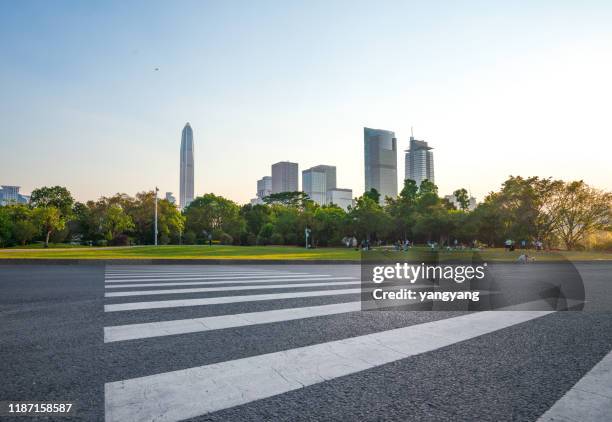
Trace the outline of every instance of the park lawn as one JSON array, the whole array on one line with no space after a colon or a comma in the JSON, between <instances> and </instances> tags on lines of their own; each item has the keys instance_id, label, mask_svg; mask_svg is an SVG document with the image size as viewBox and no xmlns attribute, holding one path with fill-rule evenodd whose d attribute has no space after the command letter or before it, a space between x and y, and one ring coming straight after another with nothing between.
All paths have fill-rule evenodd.
<instances>
[{"instance_id":1,"label":"park lawn","mask_svg":"<svg viewBox=\"0 0 612 422\"><path fill-rule=\"evenodd\" d=\"M352 260L356 261L361 259L361 252L350 248L328 248L306 249L302 247L282 246L233 246L215 245L211 246L197 245L164 245L166 246L97 247L30 249L0 249L0 260L8 258L17 259L188 259L245 260ZM537 261L557 261L561 260L582 261L612 260L612 253L600 252L538 252L531 250L527 253ZM419 260L430 251L427 247L416 247L407 252L397 252L390 249L364 252L374 259L396 260L411 259ZM507 252L501 247L477 252L481 259L488 262L515 262L522 251ZM470 250L447 251L441 250L438 254L439 261L472 260L474 253Z\"/></svg>"},{"instance_id":2,"label":"park lawn","mask_svg":"<svg viewBox=\"0 0 612 422\"><path fill-rule=\"evenodd\" d=\"M164 259L208 259L291 260L360 260L360 252L346 248L327 248L307 249L302 247L280 246L233 246L215 245L211 246L199 245L166 245L164 246L103 247L89 247L62 249L0 249L0 259L6 258L29 259Z\"/></svg>"},{"instance_id":3,"label":"park lawn","mask_svg":"<svg viewBox=\"0 0 612 422\"><path fill-rule=\"evenodd\" d=\"M492 248L481 250L437 250L433 251L425 247L411 248L408 252L400 251L396 251L392 249L384 249L374 250L364 255L365 259L373 261L384 261L409 260L417 262L451 262L455 261L462 262L473 262L473 260L485 262L516 262L521 254L525 252L536 262L573 261L607 261L612 260L612 253L608 252L588 251L541 251L529 250L525 251L517 250L511 252L507 251L503 248Z\"/></svg>"}]
</instances>

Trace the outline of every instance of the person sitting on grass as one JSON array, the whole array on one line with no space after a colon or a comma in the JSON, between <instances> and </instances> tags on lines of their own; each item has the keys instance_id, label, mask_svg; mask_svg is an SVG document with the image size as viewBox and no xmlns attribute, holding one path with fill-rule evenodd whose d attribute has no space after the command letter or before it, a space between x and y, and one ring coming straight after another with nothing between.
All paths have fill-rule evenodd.
<instances>
[{"instance_id":1,"label":"person sitting on grass","mask_svg":"<svg viewBox=\"0 0 612 422\"><path fill-rule=\"evenodd\" d=\"M531 261L535 261L535 259L534 257L530 257L527 253L523 253L518 257L517 261L518 263L522 263L525 264Z\"/></svg>"}]
</instances>

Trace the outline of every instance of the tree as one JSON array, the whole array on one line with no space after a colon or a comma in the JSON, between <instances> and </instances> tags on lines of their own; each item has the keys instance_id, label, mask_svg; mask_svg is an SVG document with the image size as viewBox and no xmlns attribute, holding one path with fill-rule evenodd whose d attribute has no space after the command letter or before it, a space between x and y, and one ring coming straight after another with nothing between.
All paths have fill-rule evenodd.
<instances>
[{"instance_id":1,"label":"tree","mask_svg":"<svg viewBox=\"0 0 612 422\"><path fill-rule=\"evenodd\" d=\"M379 204L371 195L365 194L363 196L356 199L355 207L351 209L348 215L349 221L355 235L358 239L364 239L369 241L375 239L383 239L388 231L391 222L387 214Z\"/></svg>"},{"instance_id":2,"label":"tree","mask_svg":"<svg viewBox=\"0 0 612 422\"><path fill-rule=\"evenodd\" d=\"M314 221L312 234L313 244L324 246L340 244L342 238L344 234L343 230L346 224L346 212L340 207L334 205L319 207L314 210L313 220Z\"/></svg>"},{"instance_id":3,"label":"tree","mask_svg":"<svg viewBox=\"0 0 612 422\"><path fill-rule=\"evenodd\" d=\"M302 207L310 200L309 196L305 193L300 191L295 191L293 192L285 192L275 193L270 195L263 198L264 203L269 204L267 205L278 204L293 207Z\"/></svg>"},{"instance_id":4,"label":"tree","mask_svg":"<svg viewBox=\"0 0 612 422\"><path fill-rule=\"evenodd\" d=\"M44 187L33 190L30 199L30 204L35 208L52 206L58 209L62 218L63 218L67 221L72 211L72 207L74 203L74 199L68 190L64 187L58 186L52 187Z\"/></svg>"},{"instance_id":5,"label":"tree","mask_svg":"<svg viewBox=\"0 0 612 422\"><path fill-rule=\"evenodd\" d=\"M575 248L578 242L582 240L588 235L593 233L597 230L611 230L612 226L612 193L600 191L589 186L581 180L568 183L563 190L562 199L559 203L559 219L558 232L563 243L568 250Z\"/></svg>"},{"instance_id":6,"label":"tree","mask_svg":"<svg viewBox=\"0 0 612 422\"><path fill-rule=\"evenodd\" d=\"M45 206L34 209L34 218L41 230L45 239L44 245L46 249L49 244L49 236L55 231L64 229L66 222L62 217L60 210L54 206Z\"/></svg>"},{"instance_id":7,"label":"tree","mask_svg":"<svg viewBox=\"0 0 612 422\"><path fill-rule=\"evenodd\" d=\"M8 210L8 206L0 206L0 246L4 246L8 244L11 238L12 234L12 222Z\"/></svg>"},{"instance_id":8,"label":"tree","mask_svg":"<svg viewBox=\"0 0 612 422\"><path fill-rule=\"evenodd\" d=\"M468 210L469 206L469 199L467 190L464 187L453 192L453 194L461 210L464 211Z\"/></svg>"},{"instance_id":9,"label":"tree","mask_svg":"<svg viewBox=\"0 0 612 422\"><path fill-rule=\"evenodd\" d=\"M363 196L368 198L372 200L377 203L381 202L380 201L380 194L375 188L371 188L369 191L365 192Z\"/></svg>"},{"instance_id":10,"label":"tree","mask_svg":"<svg viewBox=\"0 0 612 422\"><path fill-rule=\"evenodd\" d=\"M393 228L392 233L395 239L408 239L412 234L412 229L415 223L416 215L415 207L418 199L418 187L415 181L407 178L404 182L404 186L397 198L388 198L386 208L387 212L393 220Z\"/></svg>"},{"instance_id":11,"label":"tree","mask_svg":"<svg viewBox=\"0 0 612 422\"><path fill-rule=\"evenodd\" d=\"M257 236L264 224L269 223L272 217L271 212L271 208L267 205L255 204L257 205L245 204L240 210L240 214L245 221L247 232Z\"/></svg>"},{"instance_id":12,"label":"tree","mask_svg":"<svg viewBox=\"0 0 612 422\"><path fill-rule=\"evenodd\" d=\"M117 204L111 204L106 209L101 220L101 231L103 232L105 239L109 242L115 242L119 236L125 232L134 228L134 224L130 216L126 214L122 207Z\"/></svg>"},{"instance_id":13,"label":"tree","mask_svg":"<svg viewBox=\"0 0 612 422\"><path fill-rule=\"evenodd\" d=\"M22 245L24 245L34 237L38 232L36 225L32 221L28 219L29 220L22 220L18 221L14 224L12 232L14 239Z\"/></svg>"},{"instance_id":14,"label":"tree","mask_svg":"<svg viewBox=\"0 0 612 422\"><path fill-rule=\"evenodd\" d=\"M74 200L69 191L65 187L57 186L52 187L44 187L33 190L31 194L30 201L31 206L35 208L36 212L35 216L39 224L42 228L45 241L45 247L48 247L50 237L52 233L63 230L72 217L72 208ZM46 209L48 211L37 211Z\"/></svg>"},{"instance_id":15,"label":"tree","mask_svg":"<svg viewBox=\"0 0 612 422\"><path fill-rule=\"evenodd\" d=\"M199 239L207 240L208 233L218 240L223 233L229 234L234 239L239 239L240 235L244 230L246 225L244 220L240 214L240 209L238 205L232 201L222 197L211 194L206 194L195 199L190 204L184 211L186 222L185 226L186 230L194 232Z\"/></svg>"}]
</instances>

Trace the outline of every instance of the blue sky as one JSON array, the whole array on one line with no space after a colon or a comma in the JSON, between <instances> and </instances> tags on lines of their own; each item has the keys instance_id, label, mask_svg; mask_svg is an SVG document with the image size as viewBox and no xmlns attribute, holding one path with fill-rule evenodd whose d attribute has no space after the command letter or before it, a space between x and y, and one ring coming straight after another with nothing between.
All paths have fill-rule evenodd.
<instances>
[{"instance_id":1,"label":"blue sky","mask_svg":"<svg viewBox=\"0 0 612 422\"><path fill-rule=\"evenodd\" d=\"M342 1L129 1L125 2L3 1L0 6L0 183L22 185L25 192L42 185L66 185L80 201L120 192L132 194L155 186L178 195L180 129L189 120L195 137L196 193L214 192L244 203L255 194L257 179L270 173L269 164L283 159L299 162L301 170L317 164L337 165L339 186L363 191L363 126L395 130L401 150L407 147L411 125L417 138L428 140L435 150L436 181L443 195L464 186L480 199L512 173L584 180L600 188L612 189L610 106L612 88L612 3L605 1L476 2ZM403 154L399 154L399 174L403 176Z\"/></svg>"}]
</instances>

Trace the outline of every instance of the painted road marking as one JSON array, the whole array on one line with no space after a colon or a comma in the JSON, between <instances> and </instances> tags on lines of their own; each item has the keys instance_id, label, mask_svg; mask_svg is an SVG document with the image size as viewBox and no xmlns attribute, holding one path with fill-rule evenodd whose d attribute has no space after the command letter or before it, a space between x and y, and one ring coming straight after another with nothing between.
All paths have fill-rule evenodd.
<instances>
[{"instance_id":1,"label":"painted road marking","mask_svg":"<svg viewBox=\"0 0 612 422\"><path fill-rule=\"evenodd\" d=\"M362 290L358 288L356 289L338 289L314 291L267 294L232 296L190 299L142 302L135 302L115 304L108 304L104 306L105 312L111 312L135 310L152 309L182 307L234 303L245 302L274 300L309 297L355 294L359 294Z\"/></svg>"},{"instance_id":2,"label":"painted road marking","mask_svg":"<svg viewBox=\"0 0 612 422\"><path fill-rule=\"evenodd\" d=\"M434 350L547 315L551 312L492 311L474 313L457 317L335 341L229 361L105 384L105 399L106 421L178 421L280 394Z\"/></svg>"},{"instance_id":3,"label":"painted road marking","mask_svg":"<svg viewBox=\"0 0 612 422\"><path fill-rule=\"evenodd\" d=\"M283 309L237 314L179 320L134 324L108 327L104 327L104 343L120 341L163 336L199 332L277 322L359 311L362 303L358 301L326 305Z\"/></svg>"},{"instance_id":4,"label":"painted road marking","mask_svg":"<svg viewBox=\"0 0 612 422\"><path fill-rule=\"evenodd\" d=\"M538 422L567 421L596 422L607 421L612 417L612 352L610 352L597 364L545 413L538 420Z\"/></svg>"},{"instance_id":5,"label":"painted road marking","mask_svg":"<svg viewBox=\"0 0 612 422\"><path fill-rule=\"evenodd\" d=\"M299 288L310 287L320 287L348 285L356 285L362 283L359 281L329 281L331 282L313 283L303 283L285 284L236 286L191 288L152 290L126 291L117 291L105 293L105 297L117 297L140 296L175 294L181 294L228 291L262 290L267 289Z\"/></svg>"},{"instance_id":6,"label":"painted road marking","mask_svg":"<svg viewBox=\"0 0 612 422\"><path fill-rule=\"evenodd\" d=\"M347 280L354 280L356 277L325 277L321 278L295 278L297 279L289 278L276 279L271 281L264 279L245 280L235 281L231 280L213 281L180 282L176 283L172 282L168 283L156 283L120 284L108 284L104 287L107 289L118 289L134 287L153 287L176 286L201 285L216 285L233 284L242 285L254 283L265 284L282 282L287 281L304 281Z\"/></svg>"}]
</instances>

